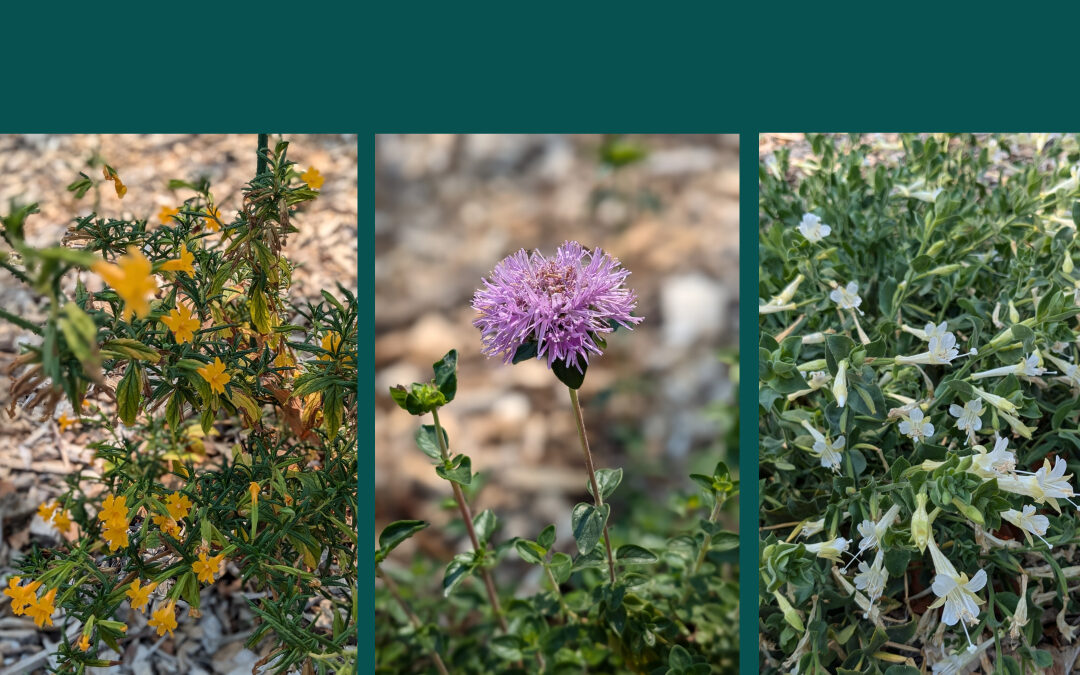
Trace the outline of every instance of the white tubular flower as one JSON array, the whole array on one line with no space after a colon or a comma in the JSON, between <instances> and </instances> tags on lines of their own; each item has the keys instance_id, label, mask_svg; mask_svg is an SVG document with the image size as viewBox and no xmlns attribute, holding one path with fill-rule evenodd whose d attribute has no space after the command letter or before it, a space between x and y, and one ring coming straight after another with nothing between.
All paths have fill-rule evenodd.
<instances>
[{"instance_id":1,"label":"white tubular flower","mask_svg":"<svg viewBox=\"0 0 1080 675\"><path fill-rule=\"evenodd\" d=\"M924 487L924 491L916 495L916 508L911 519L910 526L911 538L920 551L920 554L924 552L930 537L930 527L929 518L926 510L927 494Z\"/></svg>"},{"instance_id":2,"label":"white tubular flower","mask_svg":"<svg viewBox=\"0 0 1080 675\"><path fill-rule=\"evenodd\" d=\"M932 423L924 420L925 415L921 409L917 407L910 411L908 417L900 422L898 426L900 432L910 438L917 443L921 440L928 440L933 436L935 429Z\"/></svg>"},{"instance_id":3,"label":"white tubular flower","mask_svg":"<svg viewBox=\"0 0 1080 675\"><path fill-rule=\"evenodd\" d=\"M1009 492L1030 497L1038 504L1049 503L1059 514L1061 510L1057 502L1058 499L1064 499L1074 506L1080 509L1071 499L1075 494L1069 482L1071 475L1065 475L1066 465L1065 461L1058 456L1052 469L1048 460L1044 460L1043 466L1034 473L1016 472L1023 475L1014 475L1002 477L998 477L998 487Z\"/></svg>"},{"instance_id":4,"label":"white tubular flower","mask_svg":"<svg viewBox=\"0 0 1080 675\"><path fill-rule=\"evenodd\" d=\"M915 199L929 203L933 203L942 191L942 187L931 190L925 189L925 179L920 178L910 185L906 186L901 185L895 186L891 194L893 196Z\"/></svg>"},{"instance_id":5,"label":"white tubular flower","mask_svg":"<svg viewBox=\"0 0 1080 675\"><path fill-rule=\"evenodd\" d=\"M927 323L923 329L913 328L902 324L901 329L906 332L915 336L924 341L928 341L936 337L942 339L947 332L947 322L944 321L939 324Z\"/></svg>"},{"instance_id":6,"label":"white tubular flower","mask_svg":"<svg viewBox=\"0 0 1080 675\"><path fill-rule=\"evenodd\" d=\"M848 540L842 537L838 537L834 539L826 542L811 544L804 544L806 550L814 554L818 557L839 562L841 554L846 551L850 543Z\"/></svg>"},{"instance_id":7,"label":"white tubular flower","mask_svg":"<svg viewBox=\"0 0 1080 675\"><path fill-rule=\"evenodd\" d=\"M823 531L825 522L824 517L815 521L803 521L799 536L810 537Z\"/></svg>"},{"instance_id":8,"label":"white tubular flower","mask_svg":"<svg viewBox=\"0 0 1080 675\"><path fill-rule=\"evenodd\" d=\"M1063 379L1074 388L1080 388L1080 368L1075 364L1063 359L1057 357L1052 354L1047 354L1045 356L1059 368ZM1067 346L1062 349L1057 351L1063 351Z\"/></svg>"},{"instance_id":9,"label":"white tubular flower","mask_svg":"<svg viewBox=\"0 0 1080 675\"><path fill-rule=\"evenodd\" d=\"M882 594L888 579L888 574L883 565L883 552L878 550L871 565L861 561L858 567L859 572L855 576L853 581L856 588L866 593L871 603L875 602Z\"/></svg>"},{"instance_id":10,"label":"white tubular flower","mask_svg":"<svg viewBox=\"0 0 1080 675\"><path fill-rule=\"evenodd\" d=\"M851 280L845 287L839 287L832 290L829 297L834 302L842 309L853 309L863 313L858 309L861 304L862 300L858 293L859 284Z\"/></svg>"},{"instance_id":11,"label":"white tubular flower","mask_svg":"<svg viewBox=\"0 0 1080 675\"><path fill-rule=\"evenodd\" d=\"M1015 470L1016 460L1015 454L1007 449L1008 439L995 436L995 445L993 451L987 452L985 447L980 445L975 446L976 454L971 455L973 462L969 471L976 474L985 480L998 479L1000 484L1000 479L1009 475Z\"/></svg>"},{"instance_id":12,"label":"white tubular flower","mask_svg":"<svg viewBox=\"0 0 1080 675\"><path fill-rule=\"evenodd\" d=\"M1075 507L1078 506L1070 500L1074 495L1073 487L1068 483L1072 476L1064 474L1068 465L1060 456L1056 457L1052 470L1048 459L1044 459L1043 466L1038 469L1032 477L1035 483L1034 496L1036 503L1049 502L1056 511L1060 512L1055 499L1064 499Z\"/></svg>"},{"instance_id":13,"label":"white tubular flower","mask_svg":"<svg viewBox=\"0 0 1080 675\"><path fill-rule=\"evenodd\" d=\"M810 213L806 213L802 217L801 223L796 227L804 237L812 243L816 243L820 241L831 233L831 226L821 223L821 218L814 214Z\"/></svg>"},{"instance_id":14,"label":"white tubular flower","mask_svg":"<svg viewBox=\"0 0 1080 675\"><path fill-rule=\"evenodd\" d=\"M1064 181L1060 182L1047 191L1040 194L1042 198L1056 193L1060 191L1071 192L1075 191L1080 185L1080 164L1070 167L1070 177Z\"/></svg>"},{"instance_id":15,"label":"white tubular flower","mask_svg":"<svg viewBox=\"0 0 1080 675\"><path fill-rule=\"evenodd\" d=\"M867 519L863 520L857 527L857 531L862 535L856 555L860 555L864 551L876 548L880 549L882 539L890 526L896 521L900 508L898 504L894 504L877 522Z\"/></svg>"},{"instance_id":16,"label":"white tubular flower","mask_svg":"<svg viewBox=\"0 0 1080 675\"><path fill-rule=\"evenodd\" d=\"M1013 415L1017 414L1018 410L1014 404L1002 397L985 391L977 387L973 387L975 394L1002 413Z\"/></svg>"},{"instance_id":17,"label":"white tubular flower","mask_svg":"<svg viewBox=\"0 0 1080 675\"><path fill-rule=\"evenodd\" d=\"M1013 432L1027 439L1032 439L1032 434L1037 429L1025 425L1016 417L1007 413L1001 412L1000 415L1010 426Z\"/></svg>"},{"instance_id":18,"label":"white tubular flower","mask_svg":"<svg viewBox=\"0 0 1080 675\"><path fill-rule=\"evenodd\" d=\"M902 364L927 364L938 365L949 364L959 356L959 351L956 347L956 339L954 333L946 332L943 336L930 338L928 342L928 351L910 356L897 356L894 362ZM974 350L970 350L967 355L975 354Z\"/></svg>"},{"instance_id":19,"label":"white tubular flower","mask_svg":"<svg viewBox=\"0 0 1080 675\"><path fill-rule=\"evenodd\" d=\"M967 436L969 444L973 444L975 439L975 433L981 429L982 425L981 416L984 410L983 401L977 398L965 403L963 407L956 404L951 404L949 408L949 414L957 418L956 425L958 429L965 432Z\"/></svg>"},{"instance_id":20,"label":"white tubular flower","mask_svg":"<svg viewBox=\"0 0 1080 675\"><path fill-rule=\"evenodd\" d=\"M848 394L846 372L848 363L845 358L838 363L838 370L833 384L832 391L839 407L841 408L845 407Z\"/></svg>"},{"instance_id":21,"label":"white tubular flower","mask_svg":"<svg viewBox=\"0 0 1080 675\"><path fill-rule=\"evenodd\" d=\"M966 651L950 655L932 665L932 675L959 675L969 672L969 666L976 661L987 648L995 643L995 638L991 637L981 643L976 648L969 647Z\"/></svg>"},{"instance_id":22,"label":"white tubular flower","mask_svg":"<svg viewBox=\"0 0 1080 675\"><path fill-rule=\"evenodd\" d=\"M767 302L759 305L759 314L769 314L794 309L796 305L791 301L805 277L800 273L796 278L777 295L772 298Z\"/></svg>"},{"instance_id":23,"label":"white tubular flower","mask_svg":"<svg viewBox=\"0 0 1080 675\"><path fill-rule=\"evenodd\" d=\"M820 465L838 473L846 440L843 435L830 442L827 437L813 427L805 419L801 423L815 440L810 452L820 460Z\"/></svg>"},{"instance_id":24,"label":"white tubular flower","mask_svg":"<svg viewBox=\"0 0 1080 675\"><path fill-rule=\"evenodd\" d=\"M835 472L839 473L842 456L846 440L844 436L840 436L830 443L828 440L815 441L812 451L813 454L819 458L821 466L830 469Z\"/></svg>"},{"instance_id":25,"label":"white tubular flower","mask_svg":"<svg viewBox=\"0 0 1080 675\"><path fill-rule=\"evenodd\" d=\"M826 371L812 371L808 380L807 381L813 391L821 388L831 380L832 376Z\"/></svg>"},{"instance_id":26,"label":"white tubular flower","mask_svg":"<svg viewBox=\"0 0 1080 675\"><path fill-rule=\"evenodd\" d=\"M967 626L978 624L979 605L986 602L974 595L986 585L987 578L984 570L980 569L969 579L967 575L959 573L938 549L931 537L929 545L935 568L936 575L932 584L932 591L939 597L929 608L943 606L942 621L945 625L952 626L959 622L963 628L969 645L968 652L973 651L977 648L972 642Z\"/></svg>"},{"instance_id":27,"label":"white tubular flower","mask_svg":"<svg viewBox=\"0 0 1080 675\"><path fill-rule=\"evenodd\" d=\"M1011 509L1000 513L1002 518L1024 531L1025 536L1030 546L1032 542L1031 535L1033 534L1046 544L1048 548L1053 549L1052 545L1044 539L1050 520L1045 516L1036 514L1036 508L1032 505L1024 505L1022 511Z\"/></svg>"},{"instance_id":28,"label":"white tubular flower","mask_svg":"<svg viewBox=\"0 0 1080 675\"><path fill-rule=\"evenodd\" d=\"M972 379L981 379L989 377L1000 377L1015 374L1018 376L1037 377L1050 372L1041 367L1042 359L1038 351L1037 351L1011 366L1005 366L971 374Z\"/></svg>"},{"instance_id":29,"label":"white tubular flower","mask_svg":"<svg viewBox=\"0 0 1080 675\"><path fill-rule=\"evenodd\" d=\"M825 336L823 332L815 332L802 337L802 345L819 344L824 343L825 339Z\"/></svg>"}]
</instances>

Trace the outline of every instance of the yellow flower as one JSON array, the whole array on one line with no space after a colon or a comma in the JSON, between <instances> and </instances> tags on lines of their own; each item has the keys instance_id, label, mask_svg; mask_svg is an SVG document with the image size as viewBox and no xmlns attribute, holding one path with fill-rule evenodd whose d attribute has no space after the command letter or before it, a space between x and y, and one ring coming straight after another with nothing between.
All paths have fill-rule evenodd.
<instances>
[{"instance_id":1,"label":"yellow flower","mask_svg":"<svg viewBox=\"0 0 1080 675\"><path fill-rule=\"evenodd\" d=\"M139 579L135 579L132 583L130 587L125 593L130 599L132 609L144 612L149 602L149 595L157 587L158 583L150 583L141 587Z\"/></svg>"},{"instance_id":2,"label":"yellow flower","mask_svg":"<svg viewBox=\"0 0 1080 675\"><path fill-rule=\"evenodd\" d=\"M69 528L71 524L71 521L66 511L58 510L53 518L53 523L60 532L66 532Z\"/></svg>"},{"instance_id":3,"label":"yellow flower","mask_svg":"<svg viewBox=\"0 0 1080 675\"><path fill-rule=\"evenodd\" d=\"M75 424L78 418L74 419L69 418L65 412L57 419L57 423L60 429L60 432L63 433L69 427Z\"/></svg>"},{"instance_id":4,"label":"yellow flower","mask_svg":"<svg viewBox=\"0 0 1080 675\"><path fill-rule=\"evenodd\" d=\"M194 336L194 331L201 327L201 323L199 319L193 317L192 311L186 306L181 305L171 310L167 316L161 317L161 321L172 331L178 344L192 341Z\"/></svg>"},{"instance_id":5,"label":"yellow flower","mask_svg":"<svg viewBox=\"0 0 1080 675\"><path fill-rule=\"evenodd\" d=\"M126 321L133 314L141 318L147 316L150 311L149 299L159 287L153 275L150 261L135 247L130 246L126 255L119 258L116 264L99 261L94 264L91 269L116 291L124 302L121 318Z\"/></svg>"},{"instance_id":6,"label":"yellow flower","mask_svg":"<svg viewBox=\"0 0 1080 675\"><path fill-rule=\"evenodd\" d=\"M102 510L97 515L98 519L107 523L114 522L121 522L125 523L125 528L128 518L128 510L125 496L116 497L110 494L104 501Z\"/></svg>"},{"instance_id":7,"label":"yellow flower","mask_svg":"<svg viewBox=\"0 0 1080 675\"><path fill-rule=\"evenodd\" d=\"M175 616L175 601L171 600L158 610L153 611L152 616L148 623L152 627L156 627L158 636L163 636L167 631L172 635L173 631L178 625Z\"/></svg>"},{"instance_id":8,"label":"yellow flower","mask_svg":"<svg viewBox=\"0 0 1080 675\"><path fill-rule=\"evenodd\" d=\"M55 501L43 503L39 506L37 511L39 516L45 521L47 522L51 520L54 512L58 505Z\"/></svg>"},{"instance_id":9,"label":"yellow flower","mask_svg":"<svg viewBox=\"0 0 1080 675\"><path fill-rule=\"evenodd\" d=\"M103 536L108 544L110 552L122 547L126 548L129 544L129 537L127 527L127 523L118 521L108 521L103 532Z\"/></svg>"},{"instance_id":10,"label":"yellow flower","mask_svg":"<svg viewBox=\"0 0 1080 675\"><path fill-rule=\"evenodd\" d=\"M57 589L54 588L30 604L26 612L35 622L39 628L43 628L46 624L52 627L53 623L51 616L55 611L54 602Z\"/></svg>"},{"instance_id":11,"label":"yellow flower","mask_svg":"<svg viewBox=\"0 0 1080 675\"><path fill-rule=\"evenodd\" d=\"M187 496L177 492L173 492L166 500L166 507L170 515L175 521L179 521L186 517L192 506L192 502Z\"/></svg>"},{"instance_id":12,"label":"yellow flower","mask_svg":"<svg viewBox=\"0 0 1080 675\"><path fill-rule=\"evenodd\" d=\"M21 578L18 576L13 576L9 578L9 587L2 592L11 598L11 608L14 615L19 616L25 613L25 609L36 601L36 591L41 582L33 581L24 586L20 586Z\"/></svg>"},{"instance_id":13,"label":"yellow flower","mask_svg":"<svg viewBox=\"0 0 1080 675\"><path fill-rule=\"evenodd\" d=\"M161 223L166 225L170 222L172 217L179 214L179 208L171 208L163 206L159 212L158 216Z\"/></svg>"},{"instance_id":14,"label":"yellow flower","mask_svg":"<svg viewBox=\"0 0 1080 675\"><path fill-rule=\"evenodd\" d=\"M208 384L213 392L220 393L224 393L225 389L225 384L229 382L231 378L225 371L225 364L216 356L214 362L196 370Z\"/></svg>"},{"instance_id":15,"label":"yellow flower","mask_svg":"<svg viewBox=\"0 0 1080 675\"><path fill-rule=\"evenodd\" d=\"M324 182L324 178L316 168L312 167L307 170L307 171L300 175L300 178L312 188L317 190L321 188Z\"/></svg>"},{"instance_id":16,"label":"yellow flower","mask_svg":"<svg viewBox=\"0 0 1080 675\"><path fill-rule=\"evenodd\" d=\"M179 258L166 261L159 268L160 271L181 271L186 273L190 276L194 276L194 269L193 265L194 259L194 255L188 251L185 244L180 244Z\"/></svg>"},{"instance_id":17,"label":"yellow flower","mask_svg":"<svg viewBox=\"0 0 1080 675\"><path fill-rule=\"evenodd\" d=\"M107 164L103 169L103 173L105 180L114 182L114 187L118 198L122 199L125 195L127 191L127 187L123 183L118 174L110 167Z\"/></svg>"},{"instance_id":18,"label":"yellow flower","mask_svg":"<svg viewBox=\"0 0 1080 675\"><path fill-rule=\"evenodd\" d=\"M221 216L219 210L215 207L208 207L206 212L201 216L206 219L206 226L208 230L218 232L221 228Z\"/></svg>"},{"instance_id":19,"label":"yellow flower","mask_svg":"<svg viewBox=\"0 0 1080 675\"><path fill-rule=\"evenodd\" d=\"M88 634L83 634L78 642L78 646L80 650L85 652L89 650L90 646L90 639Z\"/></svg>"},{"instance_id":20,"label":"yellow flower","mask_svg":"<svg viewBox=\"0 0 1080 675\"><path fill-rule=\"evenodd\" d=\"M209 558L205 552L200 554L199 560L192 564L192 569L196 574L199 581L210 583L214 583L214 576L224 558L223 553Z\"/></svg>"},{"instance_id":21,"label":"yellow flower","mask_svg":"<svg viewBox=\"0 0 1080 675\"><path fill-rule=\"evenodd\" d=\"M160 514L152 516L152 521L162 530L175 538L179 539L181 533L181 529L178 523L173 518L166 514Z\"/></svg>"},{"instance_id":22,"label":"yellow flower","mask_svg":"<svg viewBox=\"0 0 1080 675\"><path fill-rule=\"evenodd\" d=\"M249 487L249 491L253 505L258 503L258 497L260 488L257 482L250 482Z\"/></svg>"}]
</instances>

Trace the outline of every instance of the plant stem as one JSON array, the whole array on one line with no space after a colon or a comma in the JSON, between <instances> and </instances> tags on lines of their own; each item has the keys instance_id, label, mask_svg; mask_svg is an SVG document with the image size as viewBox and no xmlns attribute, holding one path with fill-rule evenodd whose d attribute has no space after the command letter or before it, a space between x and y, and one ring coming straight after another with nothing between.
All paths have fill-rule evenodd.
<instances>
[{"instance_id":1,"label":"plant stem","mask_svg":"<svg viewBox=\"0 0 1080 675\"><path fill-rule=\"evenodd\" d=\"M596 506L602 513L603 499L596 478L594 465L585 430L582 412L578 395L575 389L568 387L577 426L578 433ZM605 519L603 533L608 562L610 581L615 585L616 579L615 562L611 547L607 522Z\"/></svg>"},{"instance_id":2,"label":"plant stem","mask_svg":"<svg viewBox=\"0 0 1080 675\"><path fill-rule=\"evenodd\" d=\"M10 313L0 308L0 318L1 318L19 327L32 332L38 335L42 335L43 332L41 327L33 324L20 317Z\"/></svg>"},{"instance_id":3,"label":"plant stem","mask_svg":"<svg viewBox=\"0 0 1080 675\"><path fill-rule=\"evenodd\" d=\"M711 544L711 534L706 533L703 542L702 547L697 558L692 574L696 574L704 561L708 550ZM716 502L709 518L709 523L715 523L721 510L724 500L717 498Z\"/></svg>"},{"instance_id":4,"label":"plant stem","mask_svg":"<svg viewBox=\"0 0 1080 675\"><path fill-rule=\"evenodd\" d=\"M258 134L257 169L256 175L260 175L266 171L266 158L265 154L268 148L268 134Z\"/></svg>"},{"instance_id":5,"label":"plant stem","mask_svg":"<svg viewBox=\"0 0 1080 675\"><path fill-rule=\"evenodd\" d=\"M376 566L376 574L378 578L382 579L384 583L401 608L408 618L413 627L418 631L422 628L422 623L419 618L411 609L400 594L395 582L388 575L384 573L380 567ZM438 652L432 649L431 655L439 672L443 675L450 675Z\"/></svg>"},{"instance_id":6,"label":"plant stem","mask_svg":"<svg viewBox=\"0 0 1080 675\"><path fill-rule=\"evenodd\" d=\"M454 495L474 550L479 553L482 549L474 528L472 515L460 484L450 480ZM497 619L504 633L508 631L508 627L502 612L495 586L489 572L486 568L481 567L480 572L484 582L489 599ZM437 410L432 410L435 433L441 454L444 461L449 461L449 451L446 445L438 415Z\"/></svg>"},{"instance_id":7,"label":"plant stem","mask_svg":"<svg viewBox=\"0 0 1080 675\"><path fill-rule=\"evenodd\" d=\"M550 567L545 564L544 569L551 584L561 609L566 615L568 620L577 620L578 618L576 614L569 608L562 594L559 584L553 574Z\"/></svg>"}]
</instances>

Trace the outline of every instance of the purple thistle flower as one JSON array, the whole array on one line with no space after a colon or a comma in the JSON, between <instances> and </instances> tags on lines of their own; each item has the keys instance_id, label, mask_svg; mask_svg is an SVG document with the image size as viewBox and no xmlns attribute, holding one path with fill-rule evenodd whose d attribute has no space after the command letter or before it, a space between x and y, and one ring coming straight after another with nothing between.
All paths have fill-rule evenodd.
<instances>
[{"instance_id":1,"label":"purple thistle flower","mask_svg":"<svg viewBox=\"0 0 1080 675\"><path fill-rule=\"evenodd\" d=\"M482 332L483 354L502 357L509 364L519 348L529 342L537 343L537 357L546 357L549 368L559 360L583 373L579 358L587 365L590 353L602 354L596 336L614 331L611 321L630 329L643 318L630 315L636 305L636 294L623 284L630 272L622 268L619 261L597 248L590 252L577 242L566 241L552 259L545 258L537 249L530 255L523 249L501 260L475 294L472 305L481 315L473 322Z\"/></svg>"}]
</instances>

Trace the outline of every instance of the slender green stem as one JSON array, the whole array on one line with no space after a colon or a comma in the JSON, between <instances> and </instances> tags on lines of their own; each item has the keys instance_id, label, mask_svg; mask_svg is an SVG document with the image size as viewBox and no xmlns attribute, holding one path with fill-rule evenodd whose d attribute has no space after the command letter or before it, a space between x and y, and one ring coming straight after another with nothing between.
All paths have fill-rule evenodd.
<instances>
[{"instance_id":1,"label":"slender green stem","mask_svg":"<svg viewBox=\"0 0 1080 675\"><path fill-rule=\"evenodd\" d=\"M583 416L578 395L575 389L568 387L569 392L578 432L588 474L594 497L596 507L603 513L603 499L596 478L594 465L585 430ZM612 551L607 523L605 519L603 534L608 562L610 581L614 585L616 581L615 561Z\"/></svg>"},{"instance_id":2,"label":"slender green stem","mask_svg":"<svg viewBox=\"0 0 1080 675\"><path fill-rule=\"evenodd\" d=\"M692 574L696 574L704 561L708 550L711 544L711 534L707 532L705 535L702 546L693 569ZM713 509L709 518L709 523L715 523L723 506L724 500L717 498Z\"/></svg>"},{"instance_id":3,"label":"slender green stem","mask_svg":"<svg viewBox=\"0 0 1080 675\"><path fill-rule=\"evenodd\" d=\"M0 309L0 319L3 319L15 325L32 332L38 335L42 335L42 328L22 318L8 312L6 310Z\"/></svg>"},{"instance_id":4,"label":"slender green stem","mask_svg":"<svg viewBox=\"0 0 1080 675\"><path fill-rule=\"evenodd\" d=\"M474 550L478 553L483 551L475 531L472 514L460 485L450 480L456 501ZM481 567L480 572L483 579L488 597L496 617L504 633L508 631L508 626L504 617L493 580L487 568ZM432 410L435 433L441 454L444 461L449 461L450 457L444 437L437 410Z\"/></svg>"},{"instance_id":5,"label":"slender green stem","mask_svg":"<svg viewBox=\"0 0 1080 675\"><path fill-rule=\"evenodd\" d=\"M422 627L422 623L419 618L411 609L400 594L396 584L389 575L385 574L381 568L376 565L376 574L384 583L405 614L412 625L418 632ZM448 671L438 652L432 649L430 653L439 672L443 675L449 675Z\"/></svg>"},{"instance_id":6,"label":"slender green stem","mask_svg":"<svg viewBox=\"0 0 1080 675\"><path fill-rule=\"evenodd\" d=\"M266 171L266 152L268 148L268 134L258 134L257 170L256 175L260 175Z\"/></svg>"},{"instance_id":7,"label":"slender green stem","mask_svg":"<svg viewBox=\"0 0 1080 675\"><path fill-rule=\"evenodd\" d=\"M576 621L579 617L570 609L565 600L561 591L560 586L553 574L549 566L544 565L544 569L551 584L561 609L568 619Z\"/></svg>"}]
</instances>

